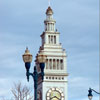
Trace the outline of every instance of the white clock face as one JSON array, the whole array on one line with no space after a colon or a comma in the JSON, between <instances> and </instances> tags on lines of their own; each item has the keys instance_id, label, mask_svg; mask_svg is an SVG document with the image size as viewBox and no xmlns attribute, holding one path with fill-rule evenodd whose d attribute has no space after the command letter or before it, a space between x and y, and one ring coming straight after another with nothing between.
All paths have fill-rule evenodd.
<instances>
[{"instance_id":1,"label":"white clock face","mask_svg":"<svg viewBox=\"0 0 100 100\"><path fill-rule=\"evenodd\" d=\"M47 97L46 95L47 99L48 100L64 100L64 95L62 91L60 89L56 88L51 88L47 93Z\"/></svg>"}]
</instances>

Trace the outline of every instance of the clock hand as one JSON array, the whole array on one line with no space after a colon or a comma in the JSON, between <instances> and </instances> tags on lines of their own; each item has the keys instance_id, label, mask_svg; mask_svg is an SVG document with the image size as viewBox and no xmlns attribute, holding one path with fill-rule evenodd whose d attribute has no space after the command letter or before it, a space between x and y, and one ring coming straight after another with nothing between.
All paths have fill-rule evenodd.
<instances>
[{"instance_id":1,"label":"clock hand","mask_svg":"<svg viewBox=\"0 0 100 100\"><path fill-rule=\"evenodd\" d=\"M56 95L55 97L59 100L60 100Z\"/></svg>"},{"instance_id":2,"label":"clock hand","mask_svg":"<svg viewBox=\"0 0 100 100\"><path fill-rule=\"evenodd\" d=\"M60 99L56 96L53 97L49 99L56 98L59 100L62 100Z\"/></svg>"}]
</instances>

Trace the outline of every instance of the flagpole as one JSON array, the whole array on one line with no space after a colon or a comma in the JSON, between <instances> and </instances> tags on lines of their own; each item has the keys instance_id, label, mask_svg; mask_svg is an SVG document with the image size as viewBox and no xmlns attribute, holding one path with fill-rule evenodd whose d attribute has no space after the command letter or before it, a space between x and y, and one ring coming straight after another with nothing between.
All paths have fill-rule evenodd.
<instances>
[{"instance_id":1,"label":"flagpole","mask_svg":"<svg viewBox=\"0 0 100 100\"><path fill-rule=\"evenodd\" d=\"M48 3L50 7L50 0L48 0Z\"/></svg>"}]
</instances>

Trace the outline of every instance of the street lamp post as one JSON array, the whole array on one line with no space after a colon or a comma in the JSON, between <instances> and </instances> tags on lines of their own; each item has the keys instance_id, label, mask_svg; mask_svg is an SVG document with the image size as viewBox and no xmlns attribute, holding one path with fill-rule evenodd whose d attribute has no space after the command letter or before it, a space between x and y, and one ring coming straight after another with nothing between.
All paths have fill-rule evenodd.
<instances>
[{"instance_id":1,"label":"street lamp post","mask_svg":"<svg viewBox=\"0 0 100 100\"><path fill-rule=\"evenodd\" d=\"M35 95L34 100L37 100L37 84L39 76L43 77L42 78L42 82L44 78L44 70L45 66L46 56L44 55L39 54L41 55L37 55L37 58L35 59L37 59L40 66L41 71L39 74L37 71L36 66L34 66L34 72L32 73L30 73L30 68L32 60L32 53L31 55L28 49L28 48L26 48L25 53L22 55L24 63L25 63L26 72L27 80L29 83L29 78L31 75L34 81L34 85L35 93L34 97Z\"/></svg>"},{"instance_id":2,"label":"street lamp post","mask_svg":"<svg viewBox=\"0 0 100 100\"><path fill-rule=\"evenodd\" d=\"M89 88L88 92L89 92L88 96L89 100L92 100L93 94L92 96L92 91L100 95L100 93L95 91L94 89Z\"/></svg>"}]
</instances>

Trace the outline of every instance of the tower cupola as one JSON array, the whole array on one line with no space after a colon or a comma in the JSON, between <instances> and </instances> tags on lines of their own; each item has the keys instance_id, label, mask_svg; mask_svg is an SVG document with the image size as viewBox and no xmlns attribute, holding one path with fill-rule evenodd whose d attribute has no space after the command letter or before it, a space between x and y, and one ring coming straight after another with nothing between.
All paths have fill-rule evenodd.
<instances>
[{"instance_id":1,"label":"tower cupola","mask_svg":"<svg viewBox=\"0 0 100 100\"><path fill-rule=\"evenodd\" d=\"M56 31L55 30L55 24L56 22L53 18L53 11L50 6L49 6L46 11L46 20L44 21L45 25L45 31L52 32Z\"/></svg>"},{"instance_id":2,"label":"tower cupola","mask_svg":"<svg viewBox=\"0 0 100 100\"><path fill-rule=\"evenodd\" d=\"M46 11L47 16L48 15L52 15L53 13L53 11L50 6L49 6L47 10Z\"/></svg>"}]
</instances>

